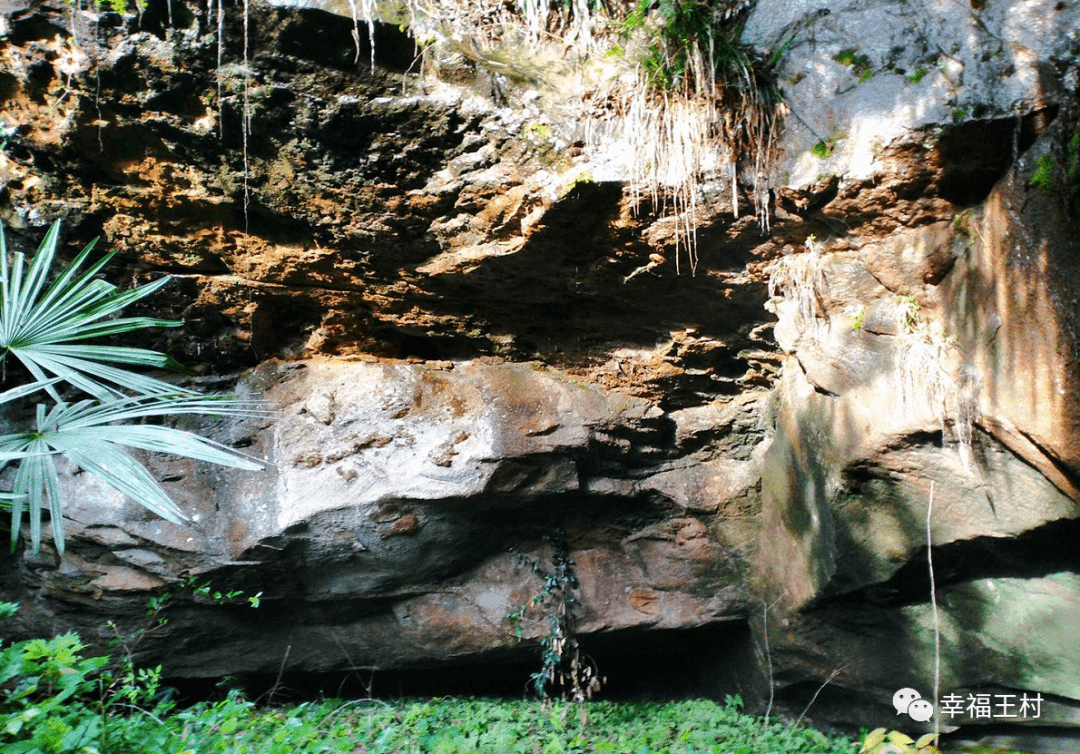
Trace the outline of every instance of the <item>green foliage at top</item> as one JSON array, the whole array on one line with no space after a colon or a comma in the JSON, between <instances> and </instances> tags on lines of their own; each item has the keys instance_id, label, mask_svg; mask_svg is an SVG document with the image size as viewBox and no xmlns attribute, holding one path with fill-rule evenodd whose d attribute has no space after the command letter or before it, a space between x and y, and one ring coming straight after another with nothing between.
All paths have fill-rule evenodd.
<instances>
[{"instance_id":1,"label":"green foliage at top","mask_svg":"<svg viewBox=\"0 0 1080 754\"><path fill-rule=\"evenodd\" d=\"M108 254L79 274L94 245L90 244L54 277L53 268L58 246L59 225L54 223L30 263L18 252L9 257L0 228L0 381L6 381L9 356L21 363L36 381L0 392L0 405L16 401L43 390L54 405L37 404L34 424L27 431L0 435L0 472L10 463L17 463L12 490L0 495L12 508L12 550L17 546L23 512L28 512L34 551L40 546L42 513L47 500L57 551L64 552L61 487L54 457L61 454L84 470L167 520L180 523L185 517L147 470L121 447L172 454L248 470L261 469L263 465L211 440L166 425L130 423L189 414L248 416L258 413L250 403L219 396L204 396L134 370L130 367L184 370L173 358L145 349L84 343L89 338L122 334L149 327L179 325L172 321L146 317L118 318L120 310L159 289L169 278L124 292L95 276L113 256ZM69 403L71 391L90 396ZM69 389L62 398L60 383L67 383Z\"/></svg>"},{"instance_id":2,"label":"green foliage at top","mask_svg":"<svg viewBox=\"0 0 1080 754\"><path fill-rule=\"evenodd\" d=\"M127 0L90 0L89 4L101 11L125 14L132 9ZM133 4L135 10L140 13L146 6L146 0L135 0ZM81 6L80 0L67 0L67 2L73 6L77 7Z\"/></svg>"},{"instance_id":3,"label":"green foliage at top","mask_svg":"<svg viewBox=\"0 0 1080 754\"><path fill-rule=\"evenodd\" d=\"M723 80L723 70L728 66L749 67L751 62L745 47L740 41L741 25L724 24L711 4L697 0L640 0L623 22L619 35L628 40L634 32L644 29L651 34L642 63L651 86L662 91L689 91L704 89L709 82L697 80L701 76Z\"/></svg>"}]
</instances>

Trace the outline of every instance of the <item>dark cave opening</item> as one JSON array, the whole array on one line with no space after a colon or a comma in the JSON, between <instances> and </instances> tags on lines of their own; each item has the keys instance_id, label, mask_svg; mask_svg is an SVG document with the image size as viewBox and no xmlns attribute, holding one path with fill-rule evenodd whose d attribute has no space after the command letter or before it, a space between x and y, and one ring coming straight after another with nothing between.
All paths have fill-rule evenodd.
<instances>
[{"instance_id":1,"label":"dark cave opening","mask_svg":"<svg viewBox=\"0 0 1080 754\"><path fill-rule=\"evenodd\" d=\"M690 629L656 630L629 629L579 636L581 654L595 666L604 682L595 699L610 701L651 701L697 698L723 699L728 695L740 695L751 707L761 699L766 683L757 663L749 622L739 619ZM230 678L166 678L184 705L222 697L231 689L240 689L248 699L268 704L283 704L325 698L386 700L443 697L532 698L530 676L540 669L540 650L537 644L522 644L520 648L510 648L457 663L382 670L368 666L329 672L284 672L280 675L256 674Z\"/></svg>"},{"instance_id":2,"label":"dark cave opening","mask_svg":"<svg viewBox=\"0 0 1080 754\"><path fill-rule=\"evenodd\" d=\"M973 206L985 200L996 183L1003 178L1019 156L1023 155L1057 115L1058 107L1052 106L1013 118L968 121L946 131L938 142L937 150L940 161L940 175L937 180L937 194L960 207Z\"/></svg>"}]
</instances>

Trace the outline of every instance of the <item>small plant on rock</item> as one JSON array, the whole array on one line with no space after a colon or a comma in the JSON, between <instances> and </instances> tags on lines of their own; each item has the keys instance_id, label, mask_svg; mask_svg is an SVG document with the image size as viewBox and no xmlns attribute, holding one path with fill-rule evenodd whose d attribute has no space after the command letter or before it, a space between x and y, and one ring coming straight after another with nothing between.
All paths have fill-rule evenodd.
<instances>
[{"instance_id":1,"label":"small plant on rock","mask_svg":"<svg viewBox=\"0 0 1080 754\"><path fill-rule=\"evenodd\" d=\"M520 640L522 636L522 621L530 608L547 608L548 633L541 638L541 668L530 676L530 684L539 698L557 697L576 702L586 702L600 689L603 682L592 663L581 655L575 631L573 610L578 601L573 592L577 587L577 580L573 572L574 561L569 558L568 545L564 536L545 538L556 548L551 560L552 570L547 570L535 558L516 552L516 559L519 564L527 566L544 581L541 591L534 595L530 604L521 605L518 610L508 613L507 619L514 627L515 636Z\"/></svg>"},{"instance_id":2,"label":"small plant on rock","mask_svg":"<svg viewBox=\"0 0 1080 754\"><path fill-rule=\"evenodd\" d=\"M864 328L865 324L865 316L866 312L865 307L860 307L852 321L851 330L860 330Z\"/></svg>"},{"instance_id":3,"label":"small plant on rock","mask_svg":"<svg viewBox=\"0 0 1080 754\"><path fill-rule=\"evenodd\" d=\"M835 139L829 138L830 139L820 141L814 144L811 148L811 152L816 158L824 160L831 156L835 150Z\"/></svg>"},{"instance_id":4,"label":"small plant on rock","mask_svg":"<svg viewBox=\"0 0 1080 754\"><path fill-rule=\"evenodd\" d=\"M859 55L856 49L852 48L843 50L833 57L836 62L844 66L848 66L852 68L852 72L856 75L860 83L870 80L873 76L873 72L871 62L868 56L864 55Z\"/></svg>"},{"instance_id":5,"label":"small plant on rock","mask_svg":"<svg viewBox=\"0 0 1080 754\"><path fill-rule=\"evenodd\" d=\"M1034 187L1045 194L1051 194L1053 190L1054 170L1055 166L1053 157L1049 155L1043 155L1038 158L1035 169L1029 181L1029 186Z\"/></svg>"}]
</instances>

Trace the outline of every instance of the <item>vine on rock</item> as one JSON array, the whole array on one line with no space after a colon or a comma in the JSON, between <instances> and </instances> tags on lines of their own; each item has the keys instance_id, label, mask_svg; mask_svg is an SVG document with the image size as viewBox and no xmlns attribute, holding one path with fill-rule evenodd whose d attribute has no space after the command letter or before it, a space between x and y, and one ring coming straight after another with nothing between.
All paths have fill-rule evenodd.
<instances>
[{"instance_id":1,"label":"vine on rock","mask_svg":"<svg viewBox=\"0 0 1080 754\"><path fill-rule=\"evenodd\" d=\"M574 608L580 603L574 593L579 586L574 571L575 562L569 557L569 546L564 533L544 537L553 550L550 560L550 570L544 567L539 560L523 553L514 552L517 564L528 566L543 582L543 586L529 601L505 616L513 626L516 639L522 640L522 622L530 608L547 609L548 632L538 640L541 647L541 668L530 676L530 685L538 697L584 702L592 698L606 680L598 675L597 669L591 659L581 654L576 632Z\"/></svg>"}]
</instances>

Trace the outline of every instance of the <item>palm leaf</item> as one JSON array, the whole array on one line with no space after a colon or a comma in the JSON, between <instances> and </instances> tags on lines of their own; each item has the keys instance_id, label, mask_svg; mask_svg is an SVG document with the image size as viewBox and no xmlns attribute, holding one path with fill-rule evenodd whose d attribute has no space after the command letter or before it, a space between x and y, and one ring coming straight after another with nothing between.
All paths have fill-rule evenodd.
<instances>
[{"instance_id":1,"label":"palm leaf","mask_svg":"<svg viewBox=\"0 0 1080 754\"><path fill-rule=\"evenodd\" d=\"M50 228L29 266L22 253L15 253L9 266L3 235L0 231L0 359L11 353L40 381L49 373L60 377L102 401L107 401L127 391L145 394L166 394L179 392L177 388L161 380L109 366L105 362L182 371L178 363L166 355L144 349L119 348L91 345L59 345L65 342L123 333L151 326L179 326L182 322L144 317L107 319L125 307L156 291L170 280L166 277L126 292L120 292L115 286L94 277L113 256L107 255L79 273L95 244L88 244L46 290L46 281L57 252L60 225L58 221ZM47 389L56 402L63 402L55 388L50 385Z\"/></svg>"},{"instance_id":2,"label":"palm leaf","mask_svg":"<svg viewBox=\"0 0 1080 754\"><path fill-rule=\"evenodd\" d=\"M261 470L264 464L244 457L226 446L188 432L169 427L151 425L113 426L106 425L80 429L61 428L54 432L44 434L43 439L52 448L72 458L81 449L104 443L119 445L161 453L167 453L246 470Z\"/></svg>"},{"instance_id":3,"label":"palm leaf","mask_svg":"<svg viewBox=\"0 0 1080 754\"><path fill-rule=\"evenodd\" d=\"M46 388L62 379L58 377L43 381L39 381L0 392L0 405L25 397L37 391ZM36 453L28 451L0 451L0 470L3 470L10 461L25 458ZM0 493L0 499L13 499L12 495L8 493ZM0 446L6 439L11 436L0 436Z\"/></svg>"},{"instance_id":4,"label":"palm leaf","mask_svg":"<svg viewBox=\"0 0 1080 754\"><path fill-rule=\"evenodd\" d=\"M177 428L155 425L125 425L112 422L149 417L183 414L216 414L232 416L257 416L266 414L256 403L215 396L178 396L162 398L138 396L102 404L88 400L73 404L59 404L48 411L38 405L37 432L0 436L0 460L6 455L24 455L15 478L12 506L12 547L16 546L23 508L28 510L33 551L40 547L40 524L44 498L48 497L55 541L59 553L64 552L59 481L51 454L62 454L79 467L156 514L174 523L180 523L188 519L145 468L119 446L176 455L246 470L261 470L265 464L224 445Z\"/></svg>"},{"instance_id":5,"label":"palm leaf","mask_svg":"<svg viewBox=\"0 0 1080 754\"><path fill-rule=\"evenodd\" d=\"M72 347L58 345L38 348L31 363L24 362L33 375L39 379L45 378L45 370L59 375L71 384L103 401L109 401L117 397L117 393L110 391L100 394L100 382L84 375L90 370L98 377L129 388L144 395L159 395L194 392L149 376L117 368L80 357L68 355L67 349ZM141 362L127 361L145 366L159 366L148 359ZM74 350L74 353L82 354L98 346L84 346L82 350ZM162 355L152 351L145 352L156 357ZM132 351L140 351L144 349L128 349Z\"/></svg>"},{"instance_id":6,"label":"palm leaf","mask_svg":"<svg viewBox=\"0 0 1080 754\"><path fill-rule=\"evenodd\" d=\"M264 402L236 399L229 396L205 395L175 395L171 396L135 396L102 404L91 401L85 401L69 406L57 406L45 421L72 429L83 428L113 422L129 421L146 418L191 414L248 418L264 417L268 414Z\"/></svg>"},{"instance_id":7,"label":"palm leaf","mask_svg":"<svg viewBox=\"0 0 1080 754\"><path fill-rule=\"evenodd\" d=\"M24 398L39 390L46 390L56 403L51 409L38 405L35 431L0 436L0 471L11 461L19 462L11 493L0 493L0 500L9 500L12 512L12 549L17 545L24 511L28 513L33 551L40 547L42 513L47 498L57 551L64 553L62 505L59 479L53 455L61 454L90 474L169 521L180 523L187 519L152 476L124 447L171 454L247 470L262 469L264 464L225 445L174 427L144 424L124 424L150 418L194 414L234 417L265 416L262 404L220 396L206 396L124 368L132 366L185 371L174 359L155 351L72 342L156 326L177 326L180 322L144 317L114 318L121 309L161 288L168 277L125 292L95 277L113 255L109 254L79 273L95 244L88 244L50 286L45 287L58 245L59 225L53 224L29 265L22 254L15 253L10 263L0 228L0 362L11 353L26 367L36 382L0 392L0 404ZM63 380L95 399L64 403L54 385Z\"/></svg>"},{"instance_id":8,"label":"palm leaf","mask_svg":"<svg viewBox=\"0 0 1080 754\"><path fill-rule=\"evenodd\" d=\"M0 404L2 404L22 398L61 380L63 378L54 378L36 382L10 389L0 393Z\"/></svg>"}]
</instances>

